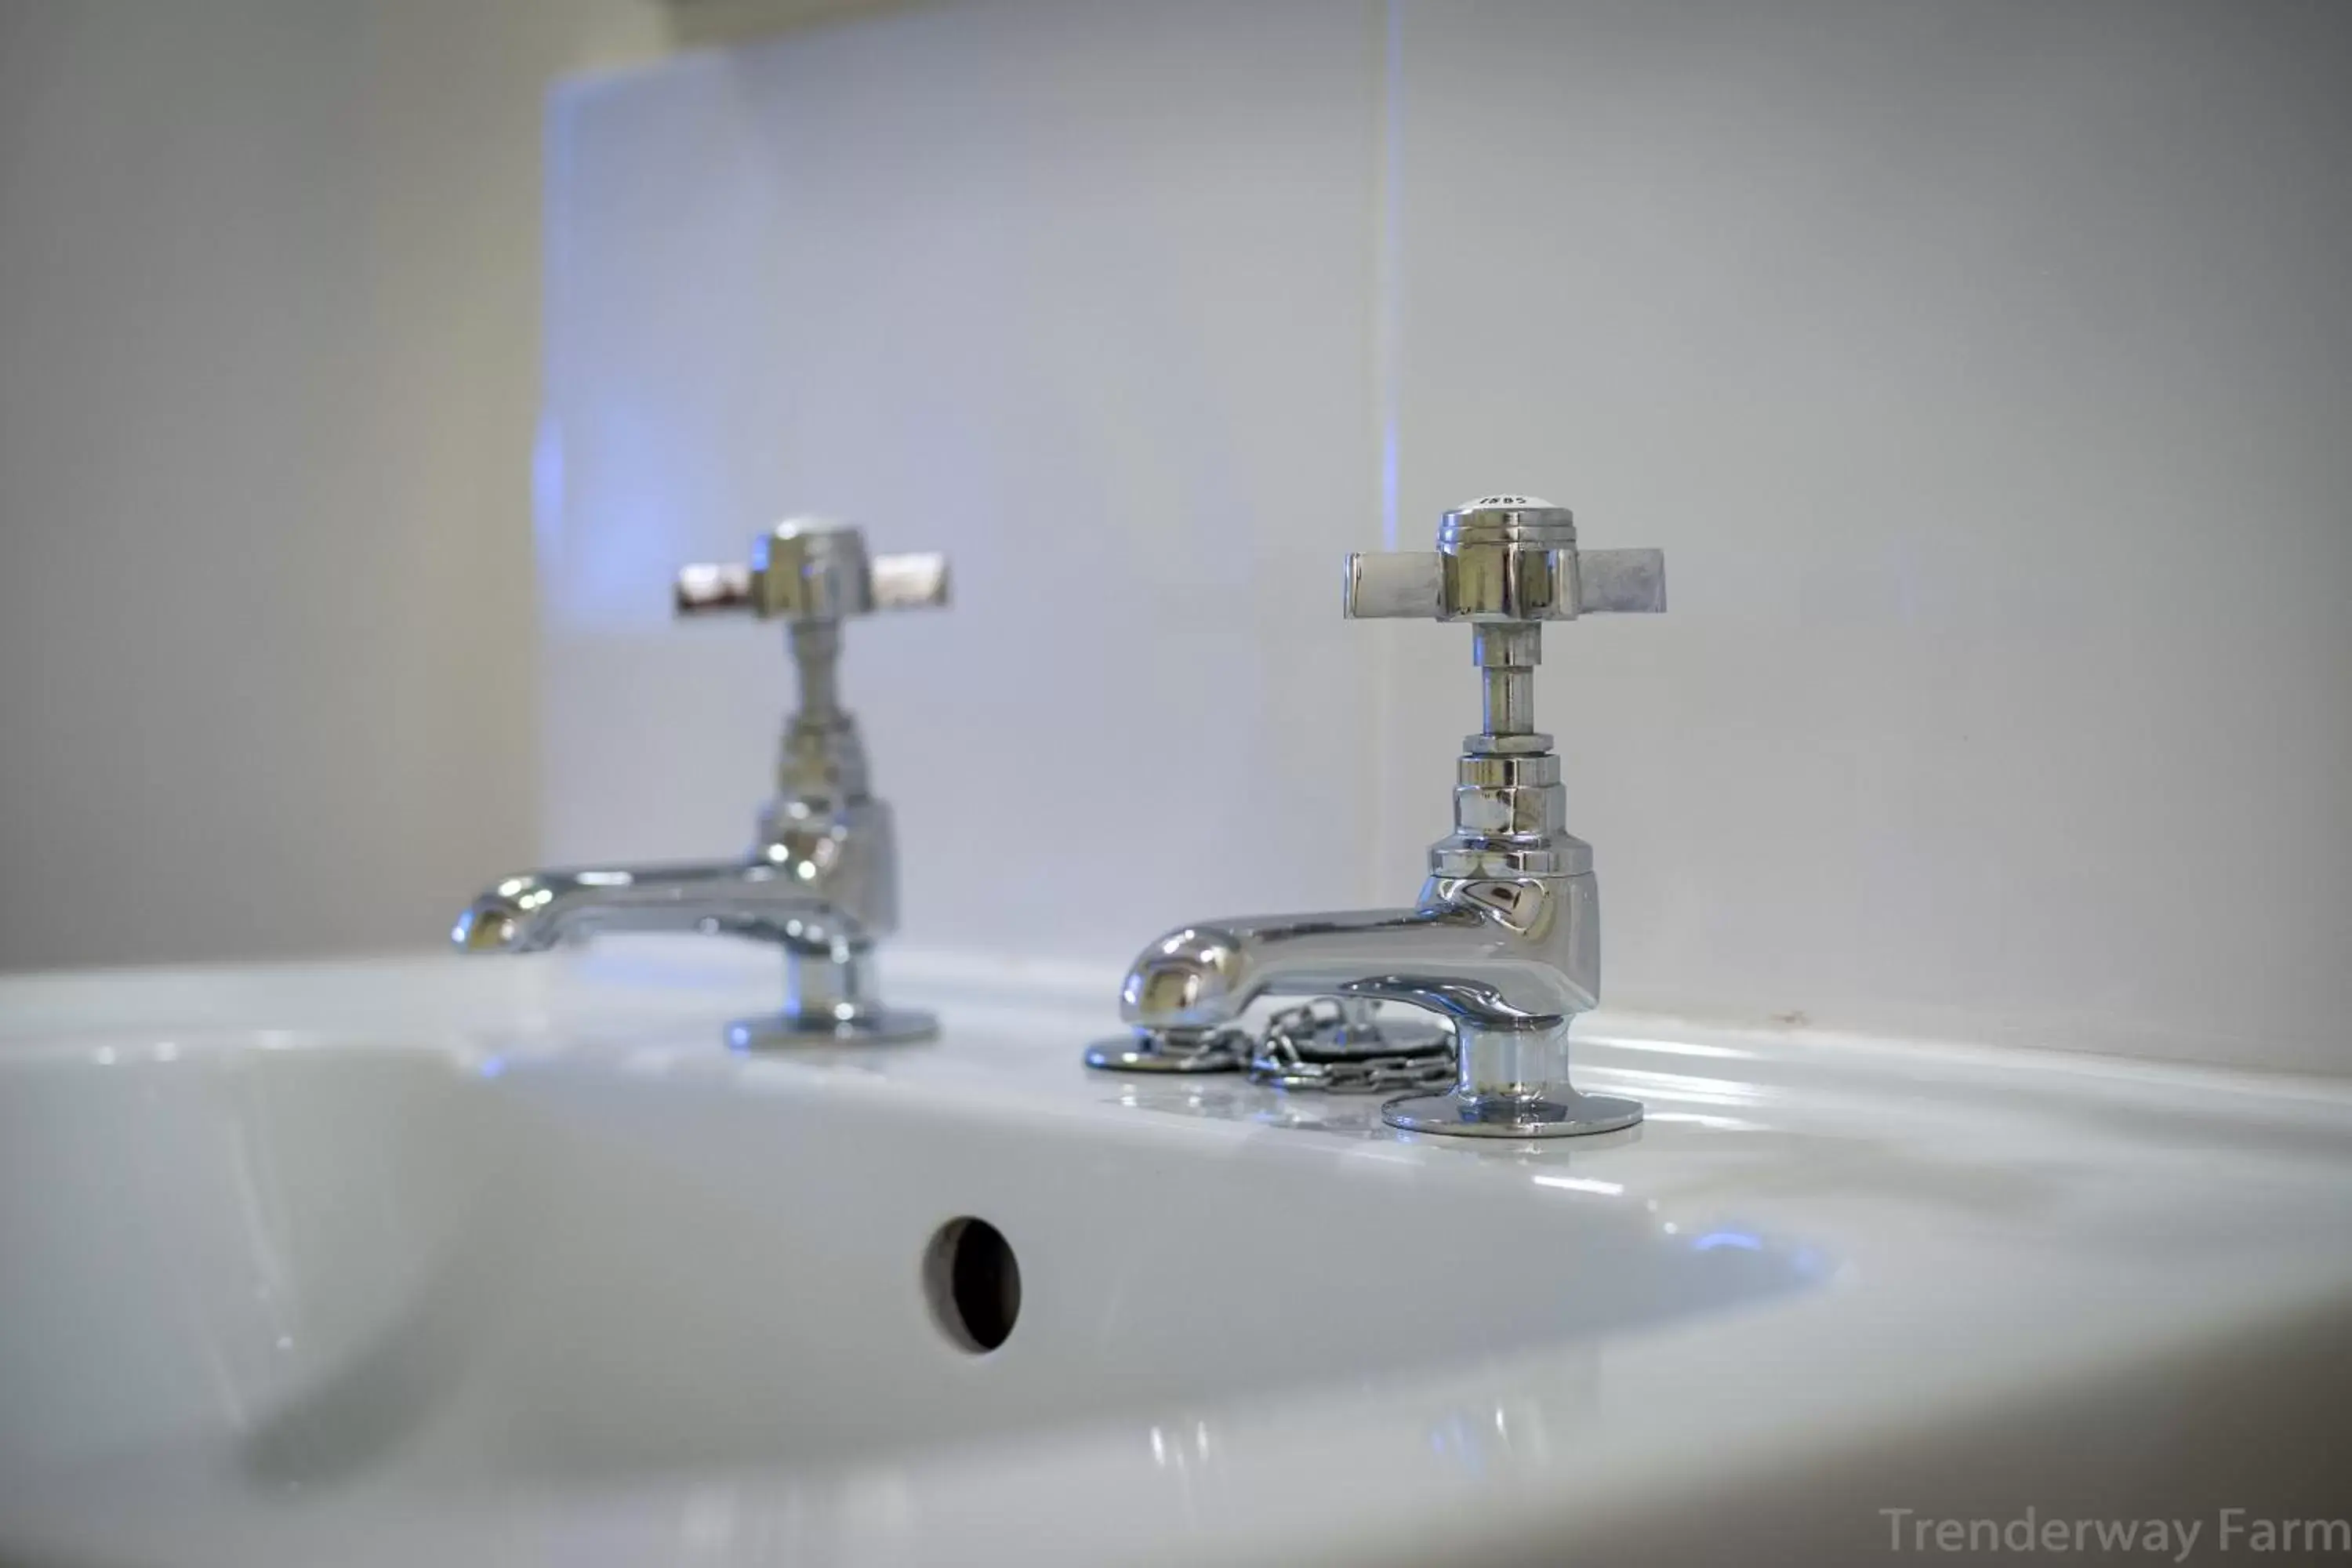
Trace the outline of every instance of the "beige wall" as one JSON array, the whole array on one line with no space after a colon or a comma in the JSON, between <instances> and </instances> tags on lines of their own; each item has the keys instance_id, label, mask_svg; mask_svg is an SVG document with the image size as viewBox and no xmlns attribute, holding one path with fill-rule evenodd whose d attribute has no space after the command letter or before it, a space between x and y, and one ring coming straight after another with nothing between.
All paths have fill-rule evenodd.
<instances>
[{"instance_id":1,"label":"beige wall","mask_svg":"<svg viewBox=\"0 0 2352 1568\"><path fill-rule=\"evenodd\" d=\"M529 452L537 407L541 89L551 74L658 52L667 16L643 0L209 0L204 4L0 2L0 968L274 953L433 942L455 900L487 869L529 858L535 834Z\"/></svg>"}]
</instances>

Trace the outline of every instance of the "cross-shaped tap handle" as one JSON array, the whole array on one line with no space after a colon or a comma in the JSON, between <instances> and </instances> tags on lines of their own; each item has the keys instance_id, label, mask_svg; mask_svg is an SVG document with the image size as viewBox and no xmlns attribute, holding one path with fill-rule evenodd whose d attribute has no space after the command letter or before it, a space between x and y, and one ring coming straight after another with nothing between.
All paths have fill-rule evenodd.
<instances>
[{"instance_id":1,"label":"cross-shaped tap handle","mask_svg":"<svg viewBox=\"0 0 2352 1568\"><path fill-rule=\"evenodd\" d=\"M1485 719L1477 747L1545 748L1549 741L1534 731L1533 670L1541 658L1541 624L1597 613L1662 613L1665 608L1663 552L1653 548L1579 552L1572 513L1538 498L1512 494L1485 496L1441 515L1435 552L1351 553L1347 557L1343 612L1349 618L1420 618L1473 623L1475 661L1485 674Z\"/></svg>"},{"instance_id":2,"label":"cross-shaped tap handle","mask_svg":"<svg viewBox=\"0 0 2352 1568\"><path fill-rule=\"evenodd\" d=\"M1654 549L1579 551L1572 513L1540 499L1520 495L1485 496L1441 515L1435 552L1352 552L1347 557L1343 611L1349 618L1419 618L1490 623L1565 620L1593 613L1661 613L1665 608L1664 552Z\"/></svg>"},{"instance_id":3,"label":"cross-shaped tap handle","mask_svg":"<svg viewBox=\"0 0 2352 1568\"><path fill-rule=\"evenodd\" d=\"M681 617L723 613L747 613L762 619L835 622L882 610L938 607L949 601L949 569L946 555L935 552L868 556L858 528L824 519L800 517L786 520L755 540L749 563L694 564L679 569L675 584L675 612Z\"/></svg>"}]
</instances>

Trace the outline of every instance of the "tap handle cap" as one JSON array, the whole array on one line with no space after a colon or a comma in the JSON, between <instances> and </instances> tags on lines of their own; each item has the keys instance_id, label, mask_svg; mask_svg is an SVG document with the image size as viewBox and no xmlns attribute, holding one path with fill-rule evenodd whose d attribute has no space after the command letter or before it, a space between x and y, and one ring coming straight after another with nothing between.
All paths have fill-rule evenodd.
<instances>
[{"instance_id":1,"label":"tap handle cap","mask_svg":"<svg viewBox=\"0 0 2352 1568\"><path fill-rule=\"evenodd\" d=\"M1530 495L1497 494L1477 498L1441 515L1434 551L1351 553L1345 559L1342 613L1349 618L1406 618L1528 625L1599 613L1662 613L1665 606L1664 553L1656 549L1580 550L1570 511Z\"/></svg>"}]
</instances>

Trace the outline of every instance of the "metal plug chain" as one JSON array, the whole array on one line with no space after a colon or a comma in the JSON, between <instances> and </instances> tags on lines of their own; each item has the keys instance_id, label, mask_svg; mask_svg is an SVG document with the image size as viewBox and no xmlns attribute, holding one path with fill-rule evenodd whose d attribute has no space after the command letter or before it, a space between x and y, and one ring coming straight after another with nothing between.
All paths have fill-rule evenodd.
<instances>
[{"instance_id":1,"label":"metal plug chain","mask_svg":"<svg viewBox=\"0 0 2352 1568\"><path fill-rule=\"evenodd\" d=\"M1457 1074L1456 1043L1450 1026L1382 1026L1369 1002L1324 997L1281 1009L1271 1016L1249 1063L1252 1081L1288 1089L1348 1094L1398 1092L1451 1087Z\"/></svg>"}]
</instances>

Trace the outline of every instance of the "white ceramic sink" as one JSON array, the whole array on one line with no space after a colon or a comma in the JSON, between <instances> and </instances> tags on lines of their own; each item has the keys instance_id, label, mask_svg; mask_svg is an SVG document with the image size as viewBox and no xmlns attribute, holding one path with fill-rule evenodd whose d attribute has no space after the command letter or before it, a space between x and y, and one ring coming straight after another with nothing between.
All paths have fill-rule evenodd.
<instances>
[{"instance_id":1,"label":"white ceramic sink","mask_svg":"<svg viewBox=\"0 0 2352 1568\"><path fill-rule=\"evenodd\" d=\"M1564 1145L1472 1147L1386 1131L1369 1101L1277 1096L1234 1079L1130 1079L1086 1072L1076 1048L1105 1025L1103 978L894 969L893 985L950 1018L939 1045L746 1058L719 1047L719 1023L757 1003L771 976L758 954L691 942L530 963L434 961L14 980L0 998L0 1561L91 1563L1181 1561L1634 1560L1766 1517L1794 1556L1886 1549L1885 1507L1953 1508L1956 1480L2017 1473L2016 1506L2088 1499L2113 1511L2216 1472L2214 1454L2147 1441L2151 1415L2193 1402L2198 1432L2240 1411L2222 1475L2292 1489L2313 1440L2344 1433L2352 1289L2352 1096L2341 1087L2050 1056L1728 1033L1596 1016L1585 1078L1650 1102L1643 1129ZM975 1242L959 1278L937 1236L964 1215L996 1227L1018 1266L1017 1318L986 1354L956 1313L1012 1311L1008 1270Z\"/></svg>"}]
</instances>

